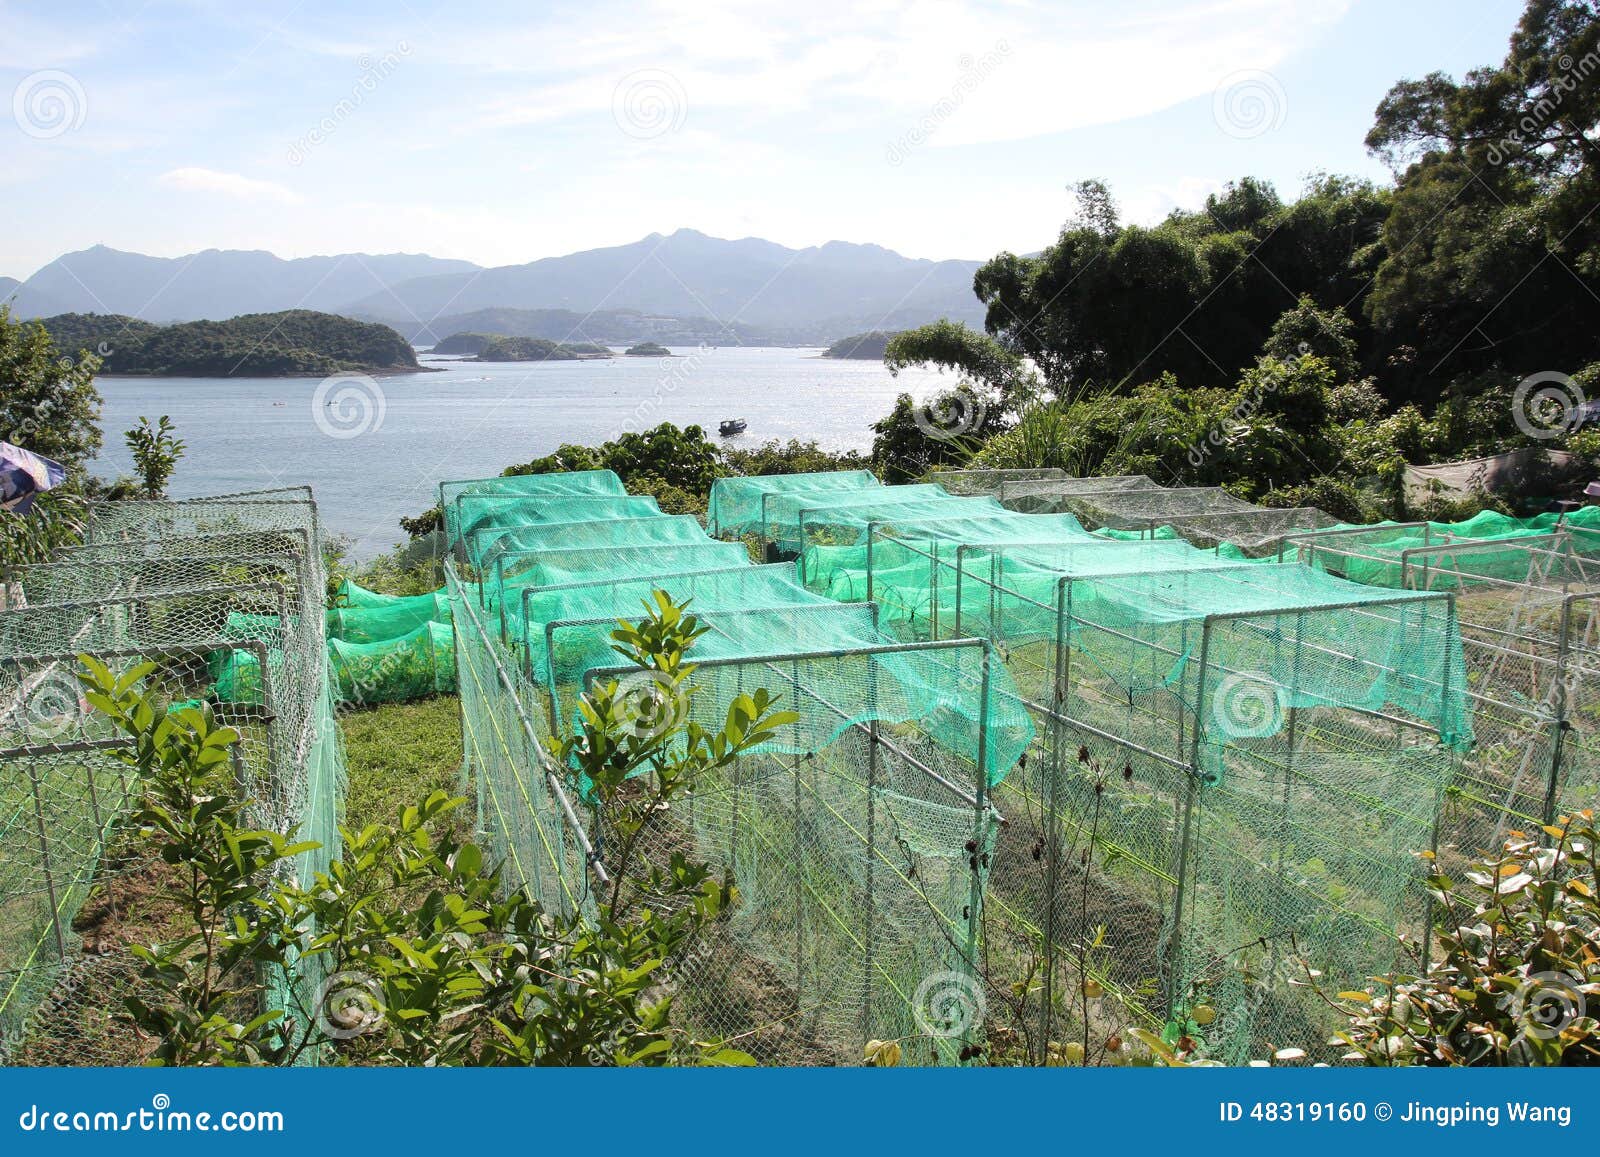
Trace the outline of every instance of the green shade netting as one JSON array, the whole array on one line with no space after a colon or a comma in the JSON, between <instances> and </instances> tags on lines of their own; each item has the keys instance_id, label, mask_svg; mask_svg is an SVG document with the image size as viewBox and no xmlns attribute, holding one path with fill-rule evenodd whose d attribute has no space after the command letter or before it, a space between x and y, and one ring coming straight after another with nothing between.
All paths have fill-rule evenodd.
<instances>
[{"instance_id":1,"label":"green shade netting","mask_svg":"<svg viewBox=\"0 0 1600 1157\"><path fill-rule=\"evenodd\" d=\"M396 596L369 590L352 580L347 579L339 584L334 599L334 607L356 607L393 606L396 601L403 598L428 596Z\"/></svg>"},{"instance_id":2,"label":"green shade netting","mask_svg":"<svg viewBox=\"0 0 1600 1157\"><path fill-rule=\"evenodd\" d=\"M447 623L428 622L403 637L363 644L330 639L328 650L334 696L338 701L362 704L403 701L457 690L453 627Z\"/></svg>"},{"instance_id":3,"label":"green shade netting","mask_svg":"<svg viewBox=\"0 0 1600 1157\"><path fill-rule=\"evenodd\" d=\"M1168 686L1192 708L1200 704L1202 731L1212 744L1277 734L1290 707L1339 707L1400 712L1437 730L1443 743L1463 751L1471 746L1473 729L1459 625L1450 599L1432 594L1387 592L1351 583L1296 564L1256 563L1229 567L1074 580L1067 585L1067 628L1075 651L1118 686L1132 693ZM1197 685L1203 666L1205 687Z\"/></svg>"},{"instance_id":4,"label":"green shade netting","mask_svg":"<svg viewBox=\"0 0 1600 1157\"><path fill-rule=\"evenodd\" d=\"M848 504L823 510L804 508L799 512L800 524L799 541L802 547L817 543L834 545L866 542L869 531L880 526L966 519L1000 522L1020 520L1031 517L1008 511L989 496L953 497L933 496L921 499L897 500L887 504L870 501Z\"/></svg>"},{"instance_id":5,"label":"green shade netting","mask_svg":"<svg viewBox=\"0 0 1600 1157\"><path fill-rule=\"evenodd\" d=\"M1060 542L1030 541L978 543L889 540L875 542L872 564L873 597L883 608L883 619L915 625L926 620L935 605L954 630L958 619L960 633L1012 641L1057 638L1058 587L1064 576L1086 577L1229 567L1241 565L1185 543L1167 541L1113 542L1084 536L1081 540ZM860 597L866 575L843 571L835 576L830 592L836 598ZM936 560L928 556L928 546L936 548Z\"/></svg>"},{"instance_id":6,"label":"green shade netting","mask_svg":"<svg viewBox=\"0 0 1600 1157\"><path fill-rule=\"evenodd\" d=\"M480 571L489 572L499 554L548 549L600 548L679 543L707 543L711 541L695 517L687 515L665 515L651 518L573 521L481 530L466 540L469 557Z\"/></svg>"},{"instance_id":7,"label":"green shade netting","mask_svg":"<svg viewBox=\"0 0 1600 1157\"><path fill-rule=\"evenodd\" d=\"M457 497L447 521L447 544L452 545L482 529L527 524L625 518L651 517L661 514L657 501L652 496L576 496L482 495L470 494Z\"/></svg>"},{"instance_id":8,"label":"green shade netting","mask_svg":"<svg viewBox=\"0 0 1600 1157\"><path fill-rule=\"evenodd\" d=\"M760 532L763 518L763 500L765 496L784 493L872 489L881 488L881 482L867 470L747 477L731 477L716 479L711 489L708 506L708 524L714 534L735 536Z\"/></svg>"},{"instance_id":9,"label":"green shade netting","mask_svg":"<svg viewBox=\"0 0 1600 1157\"><path fill-rule=\"evenodd\" d=\"M485 583L479 587L480 602L498 621L502 637L509 641L520 638L520 626L513 633L512 620L520 613L521 593L526 589L593 581L597 575L618 579L636 576L659 576L750 565L749 554L742 543L706 542L693 544L671 544L652 547L585 548L499 555Z\"/></svg>"},{"instance_id":10,"label":"green shade netting","mask_svg":"<svg viewBox=\"0 0 1600 1157\"><path fill-rule=\"evenodd\" d=\"M1289 546L1298 546L1302 562L1358 582L1394 589L1424 582L1433 590L1457 589L1461 579L1450 573L1515 582L1535 581L1543 559L1529 551L1553 551L1583 558L1600 557L1600 507L1583 507L1562 520L1556 512L1519 520L1489 510L1460 523L1341 525L1335 528L1359 532L1307 538ZM1407 561L1413 573L1426 566L1435 574L1406 579ZM1447 547L1420 555L1404 555L1427 547ZM1503 551L1485 544L1504 543ZM1561 543L1549 536L1563 535Z\"/></svg>"},{"instance_id":11,"label":"green shade netting","mask_svg":"<svg viewBox=\"0 0 1600 1157\"><path fill-rule=\"evenodd\" d=\"M381 642L410 634L425 622L450 622L449 598L442 590L415 596L397 597L385 603L334 608L326 612L326 630L329 638L358 643Z\"/></svg>"},{"instance_id":12,"label":"green shade netting","mask_svg":"<svg viewBox=\"0 0 1600 1157\"><path fill-rule=\"evenodd\" d=\"M807 546L799 561L806 585L815 591L832 592L838 575L839 590L860 593L832 595L844 599L864 598L868 564L876 570L913 561L915 553L926 557L964 542L1032 541L1049 542L1094 540L1071 514L1028 515L1002 510L990 513L901 517L897 511L888 519L872 519L873 541L848 544ZM880 561L876 553L880 544L888 544L892 553Z\"/></svg>"},{"instance_id":13,"label":"green shade netting","mask_svg":"<svg viewBox=\"0 0 1600 1157\"><path fill-rule=\"evenodd\" d=\"M745 565L693 573L606 579L524 591L519 608L507 608L509 623L507 637L523 643L528 671L541 686L551 681L547 628L555 622L600 622L602 631L563 631L561 649L555 659L556 682L576 682L590 667L614 665L618 655L612 649L608 631L617 619L641 617L655 590L664 590L679 604L692 600L689 612L698 616L706 612L801 605L833 606L831 601L806 591L797 581L793 564L781 563L761 566Z\"/></svg>"},{"instance_id":14,"label":"green shade netting","mask_svg":"<svg viewBox=\"0 0 1600 1157\"><path fill-rule=\"evenodd\" d=\"M981 747L988 782L998 783L1024 754L1035 732L1009 673L998 661L989 664L990 688L987 713L981 708L985 646L970 644L915 652L888 652L870 606L802 603L798 588L794 606L707 612L698 617L711 629L694 644L693 703L673 708L711 731L722 728L729 702L760 687L781 696L783 706L801 715L766 750L801 755L826 748L853 726L875 720L884 725L913 727L977 766ZM614 621L560 626L553 637L556 655L601 655ZM558 717L572 721L586 668L573 671L558 700ZM647 679L614 653L598 661L611 678L628 678L648 692ZM619 601L618 616L636 617L638 603L630 597Z\"/></svg>"},{"instance_id":15,"label":"green shade netting","mask_svg":"<svg viewBox=\"0 0 1600 1157\"><path fill-rule=\"evenodd\" d=\"M853 518L863 527L878 510L887 518L898 512L903 516L942 514L941 505L954 504L947 513L955 514L1002 509L992 498L957 498L935 485L915 484L905 486L885 487L876 492L860 495L846 493L822 494L783 494L771 496L766 503L764 520L759 533L777 544L782 549L796 552L803 546L801 518Z\"/></svg>"},{"instance_id":16,"label":"green shade netting","mask_svg":"<svg viewBox=\"0 0 1600 1157\"><path fill-rule=\"evenodd\" d=\"M617 474L610 470L590 470L538 474L504 475L483 479L446 481L439 484L440 505L447 510L458 496L465 494L556 495L626 495L627 491Z\"/></svg>"}]
</instances>

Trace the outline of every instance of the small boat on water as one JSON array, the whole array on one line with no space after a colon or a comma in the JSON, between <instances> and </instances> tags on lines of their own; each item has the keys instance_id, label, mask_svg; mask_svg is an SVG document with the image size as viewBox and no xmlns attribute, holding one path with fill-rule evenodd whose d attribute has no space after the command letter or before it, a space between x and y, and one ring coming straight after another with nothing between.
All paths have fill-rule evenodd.
<instances>
[{"instance_id":1,"label":"small boat on water","mask_svg":"<svg viewBox=\"0 0 1600 1157\"><path fill-rule=\"evenodd\" d=\"M745 431L747 427L747 420L740 418L722 420L719 425L719 435L726 437L736 435Z\"/></svg>"}]
</instances>

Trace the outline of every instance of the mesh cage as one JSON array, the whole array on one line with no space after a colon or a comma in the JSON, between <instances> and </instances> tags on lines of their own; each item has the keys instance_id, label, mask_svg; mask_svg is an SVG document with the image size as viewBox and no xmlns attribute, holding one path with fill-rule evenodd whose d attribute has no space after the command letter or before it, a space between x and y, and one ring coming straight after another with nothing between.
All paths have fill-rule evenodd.
<instances>
[{"instance_id":1,"label":"mesh cage","mask_svg":"<svg viewBox=\"0 0 1600 1157\"><path fill-rule=\"evenodd\" d=\"M1222 535L1198 533L1205 519L1227 523L1231 539L1258 532L1252 550L1274 556L1272 538L1321 513L1259 511L1217 491L1161 491L1136 478L1088 481L1091 499L1070 479L1005 484L1041 496L1029 509L1074 511L1086 522L1137 527L1133 541L1086 535L1076 516L880 519L863 544L811 546L803 558L807 588L842 600L871 599L884 629L906 639L990 638L1038 732L1024 760L991 790L1008 823L999 834L983 910L987 993L1010 1017L990 1040L1044 1062L1050 1041L1101 1041L1125 1024L1124 1009L1158 1030L1190 1033L1206 1055L1238 1064L1282 1045L1323 1041L1330 1027L1326 1006L1306 996L1305 962L1323 972L1326 984L1355 984L1400 962L1399 932L1420 933L1428 916L1415 853L1433 845L1441 802L1473 740L1475 720L1453 594L1373 590L1300 565L1256 561ZM1170 521L1191 516L1190 541L1150 536L1152 520ZM1208 1007L1204 1030L1190 1014Z\"/></svg>"},{"instance_id":2,"label":"mesh cage","mask_svg":"<svg viewBox=\"0 0 1600 1157\"><path fill-rule=\"evenodd\" d=\"M1452 592L1460 616L1469 691L1474 706L1478 742L1450 789L1440 827L1440 854L1447 866L1496 849L1512 830L1535 830L1574 810L1600 806L1600 617L1600 563L1590 554L1586 530L1531 533L1517 526L1501 537L1471 539L1427 523L1402 525L1308 536L1293 544L1308 564L1386 588Z\"/></svg>"},{"instance_id":3,"label":"mesh cage","mask_svg":"<svg viewBox=\"0 0 1600 1157\"><path fill-rule=\"evenodd\" d=\"M1123 475L1088 478L1066 478L1007 481L1002 484L997 496L1007 507L1022 513L1068 513L1067 499L1109 491L1162 489L1146 475Z\"/></svg>"},{"instance_id":4,"label":"mesh cage","mask_svg":"<svg viewBox=\"0 0 1600 1157\"><path fill-rule=\"evenodd\" d=\"M457 496L446 512L446 546L450 547L480 530L534 523L576 521L595 519L652 517L661 513L656 500L649 496L556 495L535 497L521 495L468 493Z\"/></svg>"},{"instance_id":5,"label":"mesh cage","mask_svg":"<svg viewBox=\"0 0 1600 1157\"><path fill-rule=\"evenodd\" d=\"M934 469L923 478L923 482L939 484L952 494L968 496L986 495L998 498L1007 484L1032 481L1062 480L1066 478L1065 472L1058 468L1018 469Z\"/></svg>"},{"instance_id":6,"label":"mesh cage","mask_svg":"<svg viewBox=\"0 0 1600 1157\"><path fill-rule=\"evenodd\" d=\"M875 476L865 470L744 477L719 478L714 482L709 496L707 520L712 534L727 537L737 537L759 531L764 520L763 501L767 495L823 492L847 490L880 489L882 485Z\"/></svg>"},{"instance_id":7,"label":"mesh cage","mask_svg":"<svg viewBox=\"0 0 1600 1157\"><path fill-rule=\"evenodd\" d=\"M646 858L658 866L688 846L738 883L740 897L731 916L670 966L677 1016L698 1036L738 1036L740 1046L773 1063L861 1063L868 1039L905 1039L908 1061L954 1063L973 1026L945 1024L951 999L982 998L975 966L983 892L998 817L987 801L989 785L1002 781L1032 740L1034 726L981 641L902 644L878 631L871 606L845 607L804 590L790 565L754 566L742 545L696 540L680 520L629 519L625 539L616 521L522 526L493 546L494 561L475 584L448 567L470 775L491 840L533 895L569 910L584 910L603 864L586 863L587 830L606 836L568 772L552 766L538 738L570 727L578 697L593 681L629 678L608 637L618 618L638 617L641 601L659 588L684 601L710 631L696 643L691 717L719 729L731 698L764 686L802 717L766 748L696 787L687 804L660 818Z\"/></svg>"},{"instance_id":8,"label":"mesh cage","mask_svg":"<svg viewBox=\"0 0 1600 1157\"><path fill-rule=\"evenodd\" d=\"M117 754L126 741L87 708L74 673L79 655L90 653L118 672L146 661L155 665L143 689L168 707L208 706L221 724L239 731L232 767L252 822L320 843L285 868L303 881L325 866L338 845L337 824L344 779L342 754L327 683L322 608L325 578L315 506L305 488L177 502L114 503L91 508L88 543L18 573L24 606L0 613L0 784L8 818L0 885L6 897L0 928L0 1031L9 1063L138 1063L142 1045L111 1025L123 997L137 989L137 970L125 947L128 938L167 934L126 923L160 896L162 865L150 858L126 820L140 787ZM322 978L320 960L266 978L266 1008L285 1011L295 1034L314 1034L315 1001Z\"/></svg>"}]
</instances>

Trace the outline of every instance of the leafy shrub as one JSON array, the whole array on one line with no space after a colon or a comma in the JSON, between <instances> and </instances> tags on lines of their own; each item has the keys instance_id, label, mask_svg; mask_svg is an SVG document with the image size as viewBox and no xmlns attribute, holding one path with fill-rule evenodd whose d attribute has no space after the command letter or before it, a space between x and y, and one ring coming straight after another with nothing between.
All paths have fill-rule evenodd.
<instances>
[{"instance_id":1,"label":"leafy shrub","mask_svg":"<svg viewBox=\"0 0 1600 1157\"><path fill-rule=\"evenodd\" d=\"M1548 843L1515 833L1499 856L1469 866L1459 881L1441 872L1428 879L1429 890L1438 906L1437 944L1444 957L1420 974L1394 976L1381 985L1339 993L1334 1003L1350 1020L1337 1039L1352 1048L1347 1059L1382 1065L1566 1065L1600 1065L1600 867L1596 867L1594 813L1586 811L1542 829Z\"/></svg>"}]
</instances>

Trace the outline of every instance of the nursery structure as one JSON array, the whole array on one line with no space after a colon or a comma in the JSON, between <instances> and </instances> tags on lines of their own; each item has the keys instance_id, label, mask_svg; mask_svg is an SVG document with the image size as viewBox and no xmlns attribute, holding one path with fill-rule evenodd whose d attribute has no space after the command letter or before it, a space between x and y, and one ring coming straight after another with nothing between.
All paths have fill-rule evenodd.
<instances>
[{"instance_id":1,"label":"nursery structure","mask_svg":"<svg viewBox=\"0 0 1600 1157\"><path fill-rule=\"evenodd\" d=\"M156 665L143 688L174 708L205 704L241 737L232 755L234 779L252 804L251 822L321 843L293 863L301 879L326 866L336 842L344 766L324 663L322 540L309 491L286 490L180 502L117 503L91 508L87 543L14 575L26 605L0 612L0 783L7 854L0 865L0 1033L9 1059L58 1063L63 1053L113 1063L138 1059L117 1051L126 1035L108 1032L107 1012L137 981L116 926L119 895L137 893L153 868L124 822L138 786L117 754L129 741L87 708L74 673L79 655L90 654L118 672L146 662ZM287 1009L299 1033L311 1033L320 972L310 961L296 975L268 977L270 1007ZM97 898L93 912L83 907L92 887Z\"/></svg>"},{"instance_id":2,"label":"nursery structure","mask_svg":"<svg viewBox=\"0 0 1600 1157\"><path fill-rule=\"evenodd\" d=\"M734 697L764 687L801 716L768 746L707 783L652 829L647 855L655 863L688 846L739 886L738 905L675 977L678 1013L696 1033L732 1036L763 1059L796 1063L859 1063L868 1039L904 1039L910 1063L952 1062L974 1024L949 1025L951 1000L976 999L984 884L999 818L988 798L1033 740L1033 727L989 644L981 640L898 641L879 630L870 604L844 605L811 594L795 581L793 566L753 566L742 547L684 534L673 517L527 523L514 503L504 505L505 531L475 530L482 570L449 567L469 772L490 838L531 893L567 911L587 904L610 865L595 849L614 845L568 769L554 765L542 737L568 735L579 695L602 680L648 696L655 684L611 649L609 634L619 617L635 617L653 589L692 601L692 611L709 630L694 646L694 693L669 713L718 730ZM760 517L759 502L739 494L719 506L729 528ZM470 492L490 495L496 480L483 480Z\"/></svg>"},{"instance_id":3,"label":"nursery structure","mask_svg":"<svg viewBox=\"0 0 1600 1157\"><path fill-rule=\"evenodd\" d=\"M1397 929L1421 929L1427 914L1414 854L1431 846L1439 801L1472 737L1471 708L1452 593L1373 590L1300 565L1257 562L1172 539L1118 539L1086 532L1075 514L974 513L950 499L946 518L885 496L878 504L836 508L809 536L801 567L809 590L839 598L871 598L885 628L908 640L983 638L994 643L1040 730L1036 749L992 793L1008 820L990 880L986 935L996 995L1017 976L1036 976L1037 998L1018 998L1017 1018L1036 1040L1069 1039L1115 1019L1084 990L1114 992L1135 1013L1199 1040L1211 1055L1240 1062L1272 1046L1321 1039L1324 1017L1295 987L1307 961L1333 982L1355 983L1398 962ZM1139 518L1152 517L1158 492L1115 488L1115 497L1146 495ZM1103 526L1106 506L1060 502ZM1224 506L1229 500L1206 496L1179 506ZM1046 480L1003 484L1038 488L1072 485Z\"/></svg>"},{"instance_id":4,"label":"nursery structure","mask_svg":"<svg viewBox=\"0 0 1600 1157\"><path fill-rule=\"evenodd\" d=\"M1589 525L1546 520L1544 525L1522 525L1482 519L1483 528L1499 531L1480 537L1464 536L1458 528L1422 523L1339 529L1292 538L1285 549L1315 568L1388 590L1450 591L1458 607L1466 659L1467 688L1475 708L1478 740L1453 791L1442 827L1443 850L1469 855L1498 847L1510 830L1536 831L1565 813L1600 803L1600 613L1600 539Z\"/></svg>"}]
</instances>

